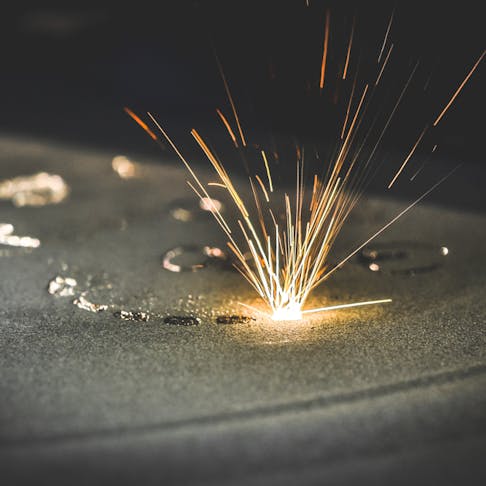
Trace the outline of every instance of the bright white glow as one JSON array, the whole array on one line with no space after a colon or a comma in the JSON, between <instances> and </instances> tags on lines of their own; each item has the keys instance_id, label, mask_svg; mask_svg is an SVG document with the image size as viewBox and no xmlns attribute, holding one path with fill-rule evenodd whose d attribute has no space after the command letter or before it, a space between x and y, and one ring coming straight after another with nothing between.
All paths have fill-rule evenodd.
<instances>
[{"instance_id":1,"label":"bright white glow","mask_svg":"<svg viewBox=\"0 0 486 486\"><path fill-rule=\"evenodd\" d=\"M295 304L287 307L278 309L273 313L272 318L274 320L279 321L302 320L302 312L300 306Z\"/></svg>"}]
</instances>

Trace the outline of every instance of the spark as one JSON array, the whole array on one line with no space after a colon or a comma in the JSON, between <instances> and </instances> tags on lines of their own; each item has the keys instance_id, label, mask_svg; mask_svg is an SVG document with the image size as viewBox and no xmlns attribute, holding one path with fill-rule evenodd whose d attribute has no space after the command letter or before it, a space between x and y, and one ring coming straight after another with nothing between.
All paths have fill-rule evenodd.
<instances>
[{"instance_id":1,"label":"spark","mask_svg":"<svg viewBox=\"0 0 486 486\"><path fill-rule=\"evenodd\" d=\"M379 83L385 68L388 62L389 58L394 46L394 44L391 44L391 45L386 56L383 64L376 81L375 84L376 87Z\"/></svg>"},{"instance_id":2,"label":"spark","mask_svg":"<svg viewBox=\"0 0 486 486\"><path fill-rule=\"evenodd\" d=\"M380 63L388 37L390 32L394 17L395 12L395 8L392 12L387 28L384 38L383 42L379 55L378 60L378 64Z\"/></svg>"},{"instance_id":3,"label":"spark","mask_svg":"<svg viewBox=\"0 0 486 486\"><path fill-rule=\"evenodd\" d=\"M432 155L436 150L438 146L439 145L435 144L431 152L416 172L411 176L410 181L413 181L424 168L426 166L430 159Z\"/></svg>"},{"instance_id":4,"label":"spark","mask_svg":"<svg viewBox=\"0 0 486 486\"><path fill-rule=\"evenodd\" d=\"M228 132L236 148L238 145L236 137L227 119L224 115L220 110L220 109L215 110L222 121Z\"/></svg>"},{"instance_id":5,"label":"spark","mask_svg":"<svg viewBox=\"0 0 486 486\"><path fill-rule=\"evenodd\" d=\"M234 101L232 94L223 69L218 57L215 55L217 65L221 76L228 100L232 109L233 114L238 128L238 130L243 147L246 147L247 143L244 135Z\"/></svg>"},{"instance_id":6,"label":"spark","mask_svg":"<svg viewBox=\"0 0 486 486\"><path fill-rule=\"evenodd\" d=\"M124 111L146 132L154 141L158 140L157 136L155 134L141 118L133 112L130 108L126 107L124 107Z\"/></svg>"},{"instance_id":7,"label":"spark","mask_svg":"<svg viewBox=\"0 0 486 486\"><path fill-rule=\"evenodd\" d=\"M321 90L323 89L325 80L325 74L327 58L328 50L328 45L330 25L330 13L329 9L326 10L325 25L324 42L323 47L323 51L321 67L320 80L319 86Z\"/></svg>"},{"instance_id":8,"label":"spark","mask_svg":"<svg viewBox=\"0 0 486 486\"><path fill-rule=\"evenodd\" d=\"M302 314L307 314L335 310L363 306L380 304L393 302L391 301L393 300L388 298L386 299L374 300L370 301L350 303L348 304L341 304L332 306L324 307L313 309L301 311Z\"/></svg>"},{"instance_id":9,"label":"spark","mask_svg":"<svg viewBox=\"0 0 486 486\"><path fill-rule=\"evenodd\" d=\"M351 106L354 95L357 79L357 73L356 73L353 84L350 96L347 107L345 119L342 127L341 134L341 141L344 137L344 135L348 120Z\"/></svg>"},{"instance_id":10,"label":"spark","mask_svg":"<svg viewBox=\"0 0 486 486\"><path fill-rule=\"evenodd\" d=\"M440 121L452 104L474 72L479 65L483 58L486 53L486 49L478 59L468 74L457 89L447 104L432 125L435 127Z\"/></svg>"},{"instance_id":11,"label":"spark","mask_svg":"<svg viewBox=\"0 0 486 486\"><path fill-rule=\"evenodd\" d=\"M264 162L268 180L269 185L270 189L270 192L273 192L273 184L271 176L271 174L267 158L265 153L263 149L261 152Z\"/></svg>"},{"instance_id":12,"label":"spark","mask_svg":"<svg viewBox=\"0 0 486 486\"><path fill-rule=\"evenodd\" d=\"M419 65L419 61L417 61L414 67L411 72L411 73L400 94L398 99L385 124L377 141L374 146L372 151L365 165L366 167L372 159L375 153L393 118L397 110L400 105L405 94Z\"/></svg>"},{"instance_id":13,"label":"spark","mask_svg":"<svg viewBox=\"0 0 486 486\"><path fill-rule=\"evenodd\" d=\"M270 199L267 191L261 179L258 175L255 176L264 194L265 200L268 202L266 203L270 202Z\"/></svg>"},{"instance_id":14,"label":"spark","mask_svg":"<svg viewBox=\"0 0 486 486\"><path fill-rule=\"evenodd\" d=\"M428 126L426 126L421 133L411 150L399 169L394 176L388 186L389 190L393 185L407 164L417 148L426 132L427 132Z\"/></svg>"}]
</instances>

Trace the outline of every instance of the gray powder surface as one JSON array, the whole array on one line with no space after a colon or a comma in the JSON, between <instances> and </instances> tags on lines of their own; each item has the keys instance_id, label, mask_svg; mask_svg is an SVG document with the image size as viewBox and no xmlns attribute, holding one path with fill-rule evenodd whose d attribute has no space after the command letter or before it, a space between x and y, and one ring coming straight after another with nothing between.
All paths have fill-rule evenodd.
<instances>
[{"instance_id":1,"label":"gray powder surface","mask_svg":"<svg viewBox=\"0 0 486 486\"><path fill-rule=\"evenodd\" d=\"M144 164L139 178L122 180L111 168L113 155L6 137L0 139L0 179L43 171L61 175L71 188L69 199L58 205L16 208L8 201L0 202L0 223L13 223L16 234L40 238L41 246L28 252L0 247L0 475L11 484L94 484L98 483L139 484L364 484L470 484L483 482L486 423L486 359L485 307L486 217L421 203L375 241L382 247L409 249L401 261L383 261L381 272L373 272L355 257L314 293L308 308L392 297L389 304L321 313L297 323L276 323L241 306L239 302L260 306L252 290L227 262L214 262L197 272L171 273L160 266L165 251L184 245L225 247L225 240L214 221L197 208L197 202L185 182L188 174L177 165ZM390 199L366 199L357 207L339 240L332 258L337 262L407 205ZM75 279L77 296L109 308L96 314L73 305L74 297L57 297L47 293L48 282L58 275ZM174 220L170 211L180 203L190 207L195 202L194 218L188 222ZM166 324L169 316L197 318L199 325L187 326ZM119 311L148 314L149 320L120 320ZM218 324L218 316L245 316L241 323ZM447 256L438 255L441 247L448 248Z\"/></svg>"}]
</instances>

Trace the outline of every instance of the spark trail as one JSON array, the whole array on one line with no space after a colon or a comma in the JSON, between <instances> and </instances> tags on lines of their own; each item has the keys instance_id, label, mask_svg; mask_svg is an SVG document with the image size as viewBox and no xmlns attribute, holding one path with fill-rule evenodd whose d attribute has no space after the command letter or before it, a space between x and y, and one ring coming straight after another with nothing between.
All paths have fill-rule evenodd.
<instances>
[{"instance_id":1,"label":"spark trail","mask_svg":"<svg viewBox=\"0 0 486 486\"><path fill-rule=\"evenodd\" d=\"M209 208L228 240L228 246L234 256L236 268L266 304L269 311L263 312L276 320L298 320L311 313L368 305L384 304L392 300L387 298L304 309L311 292L358 252L414 207L451 174L446 175L352 251L337 265L331 268L329 262L329 254L349 215L359 200L366 185L379 167L375 154L416 73L418 62L412 68L380 129L373 131L376 121L375 114L370 108L386 67L390 62L394 44L389 40L392 35L393 12L390 18L380 50L376 70L367 81L358 82L359 62L354 74L350 76L355 23L353 19L344 62L344 71L336 75L341 79L351 78L349 99L345 102L344 120L334 155L312 175L312 187L306 187L305 151L296 146L296 169L295 192L292 196L276 190L271 168L277 157L270 158L261 147L255 152L260 162L259 174L248 174L250 191L240 191L221 160L198 130L192 129L191 134L214 171L215 180L204 184L174 141L150 112L148 116L188 170L192 180L187 182L201 200L212 201L209 190L214 187L225 190L237 211L237 218L226 219L216 206L210 204ZM251 149L243 130L230 87L220 62L216 59L233 117L234 127L218 107L216 112L234 147L244 159ZM329 50L330 13L327 9L325 16L324 40L320 76L317 84L321 93L325 87L327 57ZM428 130L428 123L418 137L404 161L398 168L388 186L389 190L400 177ZM438 123L484 57L483 53L433 124ZM130 110L125 110L153 139L159 139L146 124ZM258 312L263 311L247 304L241 304Z\"/></svg>"}]
</instances>

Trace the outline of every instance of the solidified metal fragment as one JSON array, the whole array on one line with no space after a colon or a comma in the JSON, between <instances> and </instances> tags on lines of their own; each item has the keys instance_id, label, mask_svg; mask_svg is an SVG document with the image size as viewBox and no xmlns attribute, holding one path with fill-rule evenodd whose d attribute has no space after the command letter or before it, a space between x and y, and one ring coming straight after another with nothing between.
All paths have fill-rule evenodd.
<instances>
[{"instance_id":1,"label":"solidified metal fragment","mask_svg":"<svg viewBox=\"0 0 486 486\"><path fill-rule=\"evenodd\" d=\"M83 310L85 310L96 313L99 312L104 311L108 309L108 305L102 304L96 304L89 301L82 295L77 298L73 300L73 304L77 306L79 308Z\"/></svg>"},{"instance_id":2,"label":"solidified metal fragment","mask_svg":"<svg viewBox=\"0 0 486 486\"><path fill-rule=\"evenodd\" d=\"M57 276L49 282L47 289L50 294L61 297L72 296L74 295L74 290L77 285L77 282L74 278L68 277Z\"/></svg>"},{"instance_id":3,"label":"solidified metal fragment","mask_svg":"<svg viewBox=\"0 0 486 486\"><path fill-rule=\"evenodd\" d=\"M188 271L195 272L204 268L209 264L218 261L226 261L226 256L223 250L217 247L213 247L208 245L203 246L199 245L182 245L167 251L162 258L162 267L166 270L173 272L184 272ZM180 263L174 262L177 258Z\"/></svg>"},{"instance_id":4,"label":"solidified metal fragment","mask_svg":"<svg viewBox=\"0 0 486 486\"><path fill-rule=\"evenodd\" d=\"M0 223L0 244L10 246L24 248L38 248L40 245L40 240L29 236L19 236L13 234L14 226L8 223Z\"/></svg>"},{"instance_id":5,"label":"solidified metal fragment","mask_svg":"<svg viewBox=\"0 0 486 486\"><path fill-rule=\"evenodd\" d=\"M398 241L400 242L375 243L363 249L358 257L358 261L365 266L372 272L380 272L395 275L411 276L431 272L440 268L445 262L444 257L449 254L449 249L444 246L440 247L436 245L427 243L412 241Z\"/></svg>"},{"instance_id":6,"label":"solidified metal fragment","mask_svg":"<svg viewBox=\"0 0 486 486\"><path fill-rule=\"evenodd\" d=\"M217 316L216 320L217 324L224 324L222 325L235 324L247 323L257 320L254 318L249 316L239 315L220 315L222 316Z\"/></svg>"},{"instance_id":7,"label":"solidified metal fragment","mask_svg":"<svg viewBox=\"0 0 486 486\"><path fill-rule=\"evenodd\" d=\"M146 322L150 319L150 314L147 313L142 311L129 311L121 310L120 311L116 311L113 315L118 318L129 321Z\"/></svg>"},{"instance_id":8,"label":"solidified metal fragment","mask_svg":"<svg viewBox=\"0 0 486 486\"><path fill-rule=\"evenodd\" d=\"M199 319L191 316L169 316L165 318L164 319L164 323L167 324L171 325L190 326L197 325L201 322L200 321Z\"/></svg>"}]
</instances>

